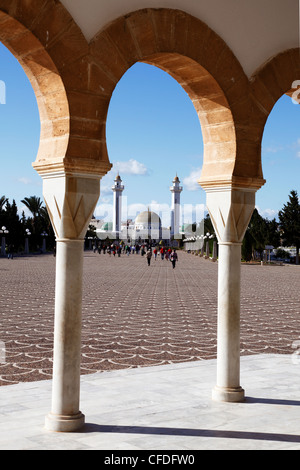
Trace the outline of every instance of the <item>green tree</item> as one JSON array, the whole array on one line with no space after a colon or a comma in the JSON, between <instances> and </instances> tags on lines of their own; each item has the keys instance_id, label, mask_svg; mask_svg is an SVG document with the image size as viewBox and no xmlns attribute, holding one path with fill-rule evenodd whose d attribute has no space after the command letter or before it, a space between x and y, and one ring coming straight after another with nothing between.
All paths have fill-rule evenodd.
<instances>
[{"instance_id":1,"label":"green tree","mask_svg":"<svg viewBox=\"0 0 300 470\"><path fill-rule=\"evenodd\" d=\"M245 234L242 245L242 259L245 261L249 261L252 259L253 255L253 250L254 240L251 232L249 227L248 227L245 233Z\"/></svg>"},{"instance_id":2,"label":"green tree","mask_svg":"<svg viewBox=\"0 0 300 470\"><path fill-rule=\"evenodd\" d=\"M263 252L265 248L266 242L266 228L265 219L258 213L257 209L254 209L248 228L249 232L248 236L252 241L252 253L257 252L260 254L260 259L263 260Z\"/></svg>"},{"instance_id":3,"label":"green tree","mask_svg":"<svg viewBox=\"0 0 300 470\"><path fill-rule=\"evenodd\" d=\"M31 234L31 245L36 249L40 249L42 242L41 234L45 231L48 235L47 240L47 247L53 248L55 244L55 235L52 226L50 218L47 210L42 201L40 197L34 196L24 198L21 202L28 208L31 213L33 217L28 217L26 221L26 228L30 228Z\"/></svg>"},{"instance_id":4,"label":"green tree","mask_svg":"<svg viewBox=\"0 0 300 470\"><path fill-rule=\"evenodd\" d=\"M300 204L298 195L296 190L291 190L289 197L289 201L284 205L282 210L279 213L279 222L281 231L282 241L283 246L287 246L291 245L296 247L296 264L299 264L300 233Z\"/></svg>"},{"instance_id":5,"label":"green tree","mask_svg":"<svg viewBox=\"0 0 300 470\"><path fill-rule=\"evenodd\" d=\"M0 199L0 212L1 214L4 210L4 207L8 200L5 196L1 196Z\"/></svg>"},{"instance_id":6,"label":"green tree","mask_svg":"<svg viewBox=\"0 0 300 470\"><path fill-rule=\"evenodd\" d=\"M265 219L266 225L266 244L273 245L275 249L276 248L280 245L280 237L279 224L276 220L275 218L271 220Z\"/></svg>"},{"instance_id":7,"label":"green tree","mask_svg":"<svg viewBox=\"0 0 300 470\"><path fill-rule=\"evenodd\" d=\"M207 213L204 219L204 234L208 233L212 234L214 233L214 229L209 213Z\"/></svg>"},{"instance_id":8,"label":"green tree","mask_svg":"<svg viewBox=\"0 0 300 470\"><path fill-rule=\"evenodd\" d=\"M5 226L9 232L6 238L6 243L13 246L14 251L18 251L22 246L24 242L23 241L22 232L23 234L22 225L18 213L17 205L14 199L11 204L7 198L5 204L5 209L1 208L0 225Z\"/></svg>"},{"instance_id":9,"label":"green tree","mask_svg":"<svg viewBox=\"0 0 300 470\"><path fill-rule=\"evenodd\" d=\"M21 201L28 209L31 212L32 216L32 227L34 234L36 231L36 222L38 217L40 216L42 207L42 202L40 198L35 196L30 196L32 197L26 197L22 200Z\"/></svg>"},{"instance_id":10,"label":"green tree","mask_svg":"<svg viewBox=\"0 0 300 470\"><path fill-rule=\"evenodd\" d=\"M253 213L248 227L245 234L242 247L242 257L247 261L254 257L254 253L258 252L262 261L263 257L263 253L266 245L272 245L277 248L280 243L280 235L278 227L278 222L274 219L270 220L263 218L258 212L256 208Z\"/></svg>"}]
</instances>

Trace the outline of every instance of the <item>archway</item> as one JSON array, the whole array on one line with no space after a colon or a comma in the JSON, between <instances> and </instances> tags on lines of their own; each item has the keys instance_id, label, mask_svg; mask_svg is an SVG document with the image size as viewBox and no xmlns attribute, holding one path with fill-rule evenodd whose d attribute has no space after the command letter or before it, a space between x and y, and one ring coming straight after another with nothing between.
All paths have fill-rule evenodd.
<instances>
[{"instance_id":1,"label":"archway","mask_svg":"<svg viewBox=\"0 0 300 470\"><path fill-rule=\"evenodd\" d=\"M138 62L126 72L116 86L110 104L107 121L107 131L106 135L109 156L114 168L101 182L101 199L95 212L98 217L103 218L107 213L112 220L112 192L113 178L119 173L126 188L122 197L123 219L133 221L128 231L133 234L133 222L140 211L146 211L150 208L161 216L164 229L164 239L170 238L170 233L172 198L169 186L177 173L185 189L180 197L181 219L184 224L195 222L195 216L199 222L203 216L204 194L196 180L200 175L203 158L203 146L201 128L196 111L189 97L179 84L171 76L155 66ZM120 236L127 239L124 229Z\"/></svg>"},{"instance_id":2,"label":"archway","mask_svg":"<svg viewBox=\"0 0 300 470\"><path fill-rule=\"evenodd\" d=\"M213 395L215 399L229 401L241 401L244 397L244 390L240 387L239 358L240 271L241 245L243 237L255 205L255 192L264 182L262 175L260 156L260 142L252 137L256 134L256 122L252 123L251 116L253 110L249 89L249 82L238 62L224 42L201 21L180 11L147 9L132 13L115 21L97 35L90 44L91 52L98 68L108 79L106 93L111 94L116 84L129 67L139 61L154 65L173 76L189 95L197 111L202 130L204 143L204 161L200 183L207 193L207 204L219 243L219 318L217 386ZM107 109L103 109L103 121L106 121Z\"/></svg>"},{"instance_id":3,"label":"archway","mask_svg":"<svg viewBox=\"0 0 300 470\"><path fill-rule=\"evenodd\" d=\"M161 68L175 78L188 93L198 113L204 139L204 165L201 179L202 185L220 184L251 185L260 186L263 182L257 146L246 147L252 140L245 131L249 123L249 105L248 80L238 62L226 44L205 24L181 11L159 9L157 10L148 9L132 13L115 21L97 35L90 44L90 50L95 63L93 68L94 78L101 79L105 87L101 87L103 96L111 96L117 82L130 66L139 61L148 63ZM102 111L102 121L106 121L108 103Z\"/></svg>"},{"instance_id":4,"label":"archway","mask_svg":"<svg viewBox=\"0 0 300 470\"><path fill-rule=\"evenodd\" d=\"M36 8L36 2L27 2L20 7L20 2L0 2L3 11L0 18L3 41L19 58L30 76L39 101L43 123L40 151L35 167L44 180L44 194L57 236L56 329L52 412L47 420L47 428L66 432L83 426L84 418L79 411L79 379L82 279L82 248L84 234L99 195L99 180L111 167L107 153L105 131L107 112L112 93L118 81L130 66L140 60L161 68L174 77L188 93L198 113L204 139L204 163L200 183L207 193L207 202L219 241L219 307L218 374L215 398L227 401L241 401L245 395L239 384L239 303L241 242L255 203L255 193L263 184L260 153L262 135L269 104L264 102L264 92L274 75L274 69L266 67L256 80L249 81L239 63L224 41L205 24L182 11L163 9L146 9L131 13L114 21L103 30L88 44L75 23L60 3L45 0L39 12ZM282 61L295 64L294 71L300 69L293 54ZM271 94L288 92L291 86L285 84L282 90L275 87Z\"/></svg>"},{"instance_id":5,"label":"archway","mask_svg":"<svg viewBox=\"0 0 300 470\"><path fill-rule=\"evenodd\" d=\"M285 103L292 107L296 114L299 115L300 93L300 81L296 78L300 76L300 63L299 59L300 49L292 49L283 52L272 58L255 73L251 80L253 98L259 108L259 113L257 113L257 119L260 124L260 140L262 142L268 121L272 118L273 109L280 104ZM288 188L286 193L297 188L298 183L294 180L295 187ZM297 137L295 137L294 145L298 145ZM288 194L286 194L286 199L281 204L287 200ZM269 182L272 184L272 180Z\"/></svg>"},{"instance_id":6,"label":"archway","mask_svg":"<svg viewBox=\"0 0 300 470\"><path fill-rule=\"evenodd\" d=\"M300 83L297 77L300 77L300 63L299 59L300 49L292 49L280 53L261 66L253 75L250 80L251 92L251 98L253 102L252 122L256 121L256 133L255 138L261 147L267 121L276 103L285 95L293 98L293 105L298 106L300 103Z\"/></svg>"},{"instance_id":7,"label":"archway","mask_svg":"<svg viewBox=\"0 0 300 470\"><path fill-rule=\"evenodd\" d=\"M263 134L262 145L262 163L266 177L266 184L259 193L257 199L257 204L262 211L262 215L268 216L270 219L277 217L278 211L282 209L288 198L290 191L299 189L299 181L298 176L300 168L300 161L298 154L300 146L299 138L298 125L300 114L300 106L293 102L290 96L283 94L275 104L267 119ZM273 192L267 189L273 187Z\"/></svg>"}]
</instances>

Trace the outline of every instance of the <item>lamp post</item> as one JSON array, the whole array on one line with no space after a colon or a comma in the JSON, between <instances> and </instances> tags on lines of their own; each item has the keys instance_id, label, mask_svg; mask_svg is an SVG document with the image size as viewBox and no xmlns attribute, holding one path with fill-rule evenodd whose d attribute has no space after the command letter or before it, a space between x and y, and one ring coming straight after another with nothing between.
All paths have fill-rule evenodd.
<instances>
[{"instance_id":1,"label":"lamp post","mask_svg":"<svg viewBox=\"0 0 300 470\"><path fill-rule=\"evenodd\" d=\"M211 234L209 238L213 240L212 256L211 260L214 261L216 261L218 257L217 242L215 239L214 241L215 237L215 233Z\"/></svg>"},{"instance_id":2,"label":"lamp post","mask_svg":"<svg viewBox=\"0 0 300 470\"><path fill-rule=\"evenodd\" d=\"M5 235L9 233L9 232L4 225L0 231L1 235L2 233L1 251L1 255L4 256L6 256L6 252L5 248L6 244L5 239Z\"/></svg>"},{"instance_id":3,"label":"lamp post","mask_svg":"<svg viewBox=\"0 0 300 470\"><path fill-rule=\"evenodd\" d=\"M44 230L41 235L43 238L42 253L46 253L46 238L48 235Z\"/></svg>"},{"instance_id":4,"label":"lamp post","mask_svg":"<svg viewBox=\"0 0 300 470\"><path fill-rule=\"evenodd\" d=\"M205 259L209 259L210 257L210 253L209 242L210 234L208 231L206 234L206 240L207 238L206 245L206 252Z\"/></svg>"},{"instance_id":5,"label":"lamp post","mask_svg":"<svg viewBox=\"0 0 300 470\"><path fill-rule=\"evenodd\" d=\"M29 254L29 238L28 238L31 234L30 230L28 229L26 229L25 240L25 254Z\"/></svg>"}]
</instances>

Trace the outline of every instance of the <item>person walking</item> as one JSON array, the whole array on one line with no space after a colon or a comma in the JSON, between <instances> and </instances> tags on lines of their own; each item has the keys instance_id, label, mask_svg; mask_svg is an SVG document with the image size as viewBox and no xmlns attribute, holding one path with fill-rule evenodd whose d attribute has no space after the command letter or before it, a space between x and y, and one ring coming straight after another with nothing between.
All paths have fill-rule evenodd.
<instances>
[{"instance_id":1,"label":"person walking","mask_svg":"<svg viewBox=\"0 0 300 470\"><path fill-rule=\"evenodd\" d=\"M171 254L171 256L170 256L173 268L174 269L176 265L176 261L178 260L178 256L175 249L174 249Z\"/></svg>"},{"instance_id":2,"label":"person walking","mask_svg":"<svg viewBox=\"0 0 300 470\"><path fill-rule=\"evenodd\" d=\"M149 247L146 253L147 263L148 261L148 266L150 266L151 259L152 255L152 251L151 247Z\"/></svg>"},{"instance_id":3,"label":"person walking","mask_svg":"<svg viewBox=\"0 0 300 470\"><path fill-rule=\"evenodd\" d=\"M8 259L13 259L13 246L11 243L8 247L7 251L8 257Z\"/></svg>"}]
</instances>

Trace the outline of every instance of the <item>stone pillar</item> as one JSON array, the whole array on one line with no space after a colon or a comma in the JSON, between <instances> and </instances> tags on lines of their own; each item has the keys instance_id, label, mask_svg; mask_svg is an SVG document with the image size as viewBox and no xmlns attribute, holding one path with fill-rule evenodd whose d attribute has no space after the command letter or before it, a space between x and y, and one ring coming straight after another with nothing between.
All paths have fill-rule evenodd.
<instances>
[{"instance_id":1,"label":"stone pillar","mask_svg":"<svg viewBox=\"0 0 300 470\"><path fill-rule=\"evenodd\" d=\"M217 356L217 383L213 391L213 399L220 401L237 402L244 400L244 391L240 385L240 280L241 246L245 232L255 206L255 189L236 189L229 187L211 189L207 190L207 205L219 244L218 281L218 333Z\"/></svg>"},{"instance_id":2,"label":"stone pillar","mask_svg":"<svg viewBox=\"0 0 300 470\"><path fill-rule=\"evenodd\" d=\"M180 186L180 181L177 174L173 180L173 184L170 188L172 195L171 218L171 231L170 235L176 239L181 238L179 234L180 232L180 195L183 189L184 188Z\"/></svg>"},{"instance_id":3,"label":"stone pillar","mask_svg":"<svg viewBox=\"0 0 300 470\"><path fill-rule=\"evenodd\" d=\"M54 335L53 381L52 396L52 410L46 418L46 429L53 431L66 432L76 431L84 425L84 416L80 410L80 380L82 284L84 237L100 194L99 178L94 178L83 175L75 176L62 174L48 177L43 176L43 190L45 202L56 234L57 247L56 254L55 324Z\"/></svg>"},{"instance_id":4,"label":"stone pillar","mask_svg":"<svg viewBox=\"0 0 300 470\"><path fill-rule=\"evenodd\" d=\"M114 194L113 209L113 228L112 230L116 238L119 238L121 232L121 228L122 206L122 194L124 190L124 185L122 185L122 181L120 175L118 174L115 179L115 183L113 187L112 186L112 190Z\"/></svg>"}]
</instances>

